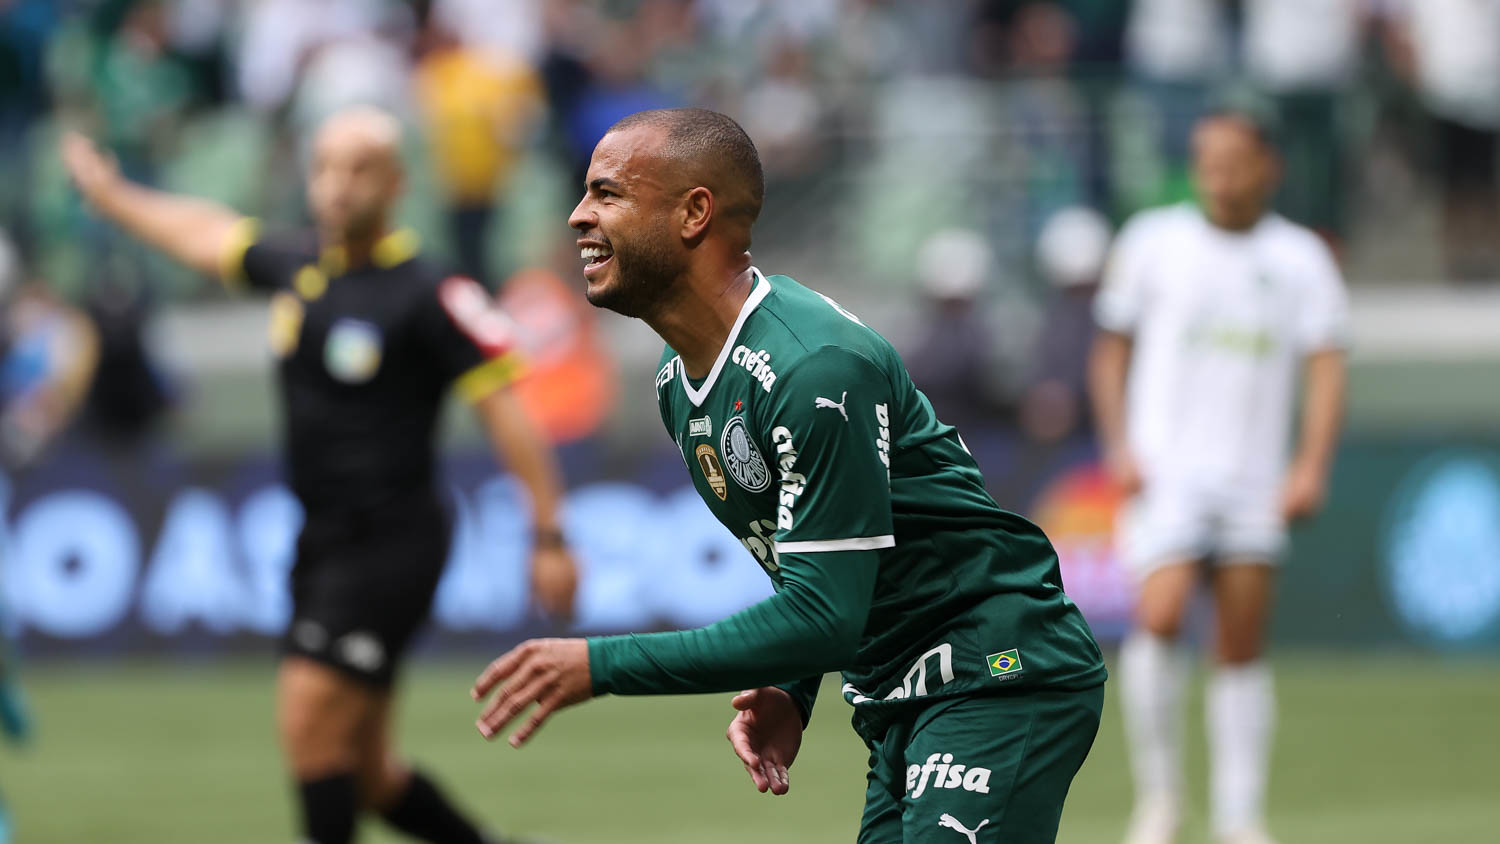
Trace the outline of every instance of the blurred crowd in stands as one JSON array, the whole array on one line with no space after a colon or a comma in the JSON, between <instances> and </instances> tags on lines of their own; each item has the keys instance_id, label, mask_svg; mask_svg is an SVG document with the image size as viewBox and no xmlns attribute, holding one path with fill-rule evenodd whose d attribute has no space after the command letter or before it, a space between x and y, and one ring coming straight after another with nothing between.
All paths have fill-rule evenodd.
<instances>
[{"instance_id":1,"label":"blurred crowd in stands","mask_svg":"<svg viewBox=\"0 0 1500 844\"><path fill-rule=\"evenodd\" d=\"M497 290L524 269L575 270L561 226L594 143L615 119L642 108L691 104L721 109L743 122L766 162L770 197L757 237L757 253L851 300L924 301L925 316L895 331L923 385L953 417L1006 415L1043 440L1064 436L1087 420L1078 403L1090 299L1115 225L1140 207L1189 198L1187 128L1206 107L1231 102L1274 118L1287 167L1279 209L1324 234L1346 260L1353 281L1490 281L1500 276L1497 138L1500 134L1500 0L253 0L0 0L0 222L14 245L9 309L22 308L22 291L43 288L55 308L94 316L88 359L128 368L151 400L118 413L146 415L172 398L139 356L141 315L159 301L220 295L130 247L80 210L55 161L59 128L80 127L104 141L134 179L207 196L290 226L302 219L299 163L309 128L332 111L355 102L383 105L409 122L412 191L402 216L457 265Z\"/></svg>"}]
</instances>

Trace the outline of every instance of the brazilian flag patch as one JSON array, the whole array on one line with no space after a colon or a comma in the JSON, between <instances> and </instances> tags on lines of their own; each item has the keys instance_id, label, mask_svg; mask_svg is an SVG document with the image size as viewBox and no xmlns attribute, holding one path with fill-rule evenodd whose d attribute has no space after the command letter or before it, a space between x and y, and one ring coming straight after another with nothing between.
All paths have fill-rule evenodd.
<instances>
[{"instance_id":1,"label":"brazilian flag patch","mask_svg":"<svg viewBox=\"0 0 1500 844\"><path fill-rule=\"evenodd\" d=\"M991 675L997 677L1019 673L1022 669L1022 665L1017 648L989 655L986 659Z\"/></svg>"}]
</instances>

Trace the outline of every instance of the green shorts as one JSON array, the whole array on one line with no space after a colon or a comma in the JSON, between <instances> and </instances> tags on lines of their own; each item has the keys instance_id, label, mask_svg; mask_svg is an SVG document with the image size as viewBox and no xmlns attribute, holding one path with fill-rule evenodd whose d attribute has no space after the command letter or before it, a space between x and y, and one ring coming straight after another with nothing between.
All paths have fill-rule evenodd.
<instances>
[{"instance_id":1,"label":"green shorts","mask_svg":"<svg viewBox=\"0 0 1500 844\"><path fill-rule=\"evenodd\" d=\"M1087 756L1099 726L1104 694L1103 685L1083 690L1041 690L1025 694L958 697L937 702L889 724L879 737L864 736L871 753L865 809L858 844L1028 844L1055 841L1063 804L1073 778Z\"/></svg>"}]
</instances>

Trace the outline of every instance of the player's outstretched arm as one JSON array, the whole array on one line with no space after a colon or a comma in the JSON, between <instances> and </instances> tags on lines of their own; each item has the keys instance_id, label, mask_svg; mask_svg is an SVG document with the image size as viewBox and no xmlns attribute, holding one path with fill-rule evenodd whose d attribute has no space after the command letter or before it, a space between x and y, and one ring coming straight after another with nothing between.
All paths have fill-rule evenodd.
<instances>
[{"instance_id":1,"label":"player's outstretched arm","mask_svg":"<svg viewBox=\"0 0 1500 844\"><path fill-rule=\"evenodd\" d=\"M847 666L855 654L871 602L878 559L874 551L781 555L784 587L773 596L712 625L691 630L582 639L529 640L491 663L476 681L470 695L477 701L495 693L475 724L485 738L495 738L534 703L537 710L509 739L512 746L521 746L555 710L600 694L658 695L720 692L766 685L818 675ZM802 715L795 705L792 711L800 728Z\"/></svg>"},{"instance_id":2,"label":"player's outstretched arm","mask_svg":"<svg viewBox=\"0 0 1500 844\"><path fill-rule=\"evenodd\" d=\"M793 488L800 499L795 515L779 513L774 547L777 593L717 623L693 630L567 640L567 652L577 655L577 641L584 641L583 657L570 657L558 668L559 647L529 643L494 662L472 689L476 701L500 688L476 725L484 736L493 738L534 702L545 719L556 688L578 688L581 673L591 694L648 695L710 693L790 684L766 695L787 704L777 708L800 731L813 694L803 690L804 705L795 700L804 680L848 667L854 662L868 619L881 559L880 550L895 545L891 508L883 416L893 399L887 374L860 354L829 345L782 374L781 403L753 422L764 429L769 440L783 444L778 461L784 489ZM538 714L510 739L513 746L525 741ZM770 562L771 549L761 548L761 564ZM836 393L842 400L826 408Z\"/></svg>"},{"instance_id":3,"label":"player's outstretched arm","mask_svg":"<svg viewBox=\"0 0 1500 844\"><path fill-rule=\"evenodd\" d=\"M198 198L169 194L132 183L121 175L114 160L100 151L86 136L70 131L62 137L61 158L75 185L92 207L137 238L200 273L218 278L242 215L220 204Z\"/></svg>"},{"instance_id":4,"label":"player's outstretched arm","mask_svg":"<svg viewBox=\"0 0 1500 844\"><path fill-rule=\"evenodd\" d=\"M476 401L475 409L496 452L527 489L531 497L535 540L531 569L533 595L539 606L552 617L569 618L572 614L577 584L576 566L566 546L559 520L562 490L561 473L552 447L528 415L524 407L508 388L501 387Z\"/></svg>"}]
</instances>

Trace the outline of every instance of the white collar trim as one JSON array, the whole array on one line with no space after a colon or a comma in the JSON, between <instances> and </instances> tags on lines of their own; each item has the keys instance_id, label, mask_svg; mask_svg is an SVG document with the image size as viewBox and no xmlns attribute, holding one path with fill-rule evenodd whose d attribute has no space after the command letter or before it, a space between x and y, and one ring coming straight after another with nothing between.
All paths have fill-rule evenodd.
<instances>
[{"instance_id":1,"label":"white collar trim","mask_svg":"<svg viewBox=\"0 0 1500 844\"><path fill-rule=\"evenodd\" d=\"M745 301L729 334L707 377L700 388L694 389L686 376L685 367L679 367L680 382L685 393L694 407L700 407L710 392L728 359L731 351L735 345L743 325L751 314L771 291L771 286L767 278L756 267L750 267L756 281L755 286Z\"/></svg>"}]
</instances>

